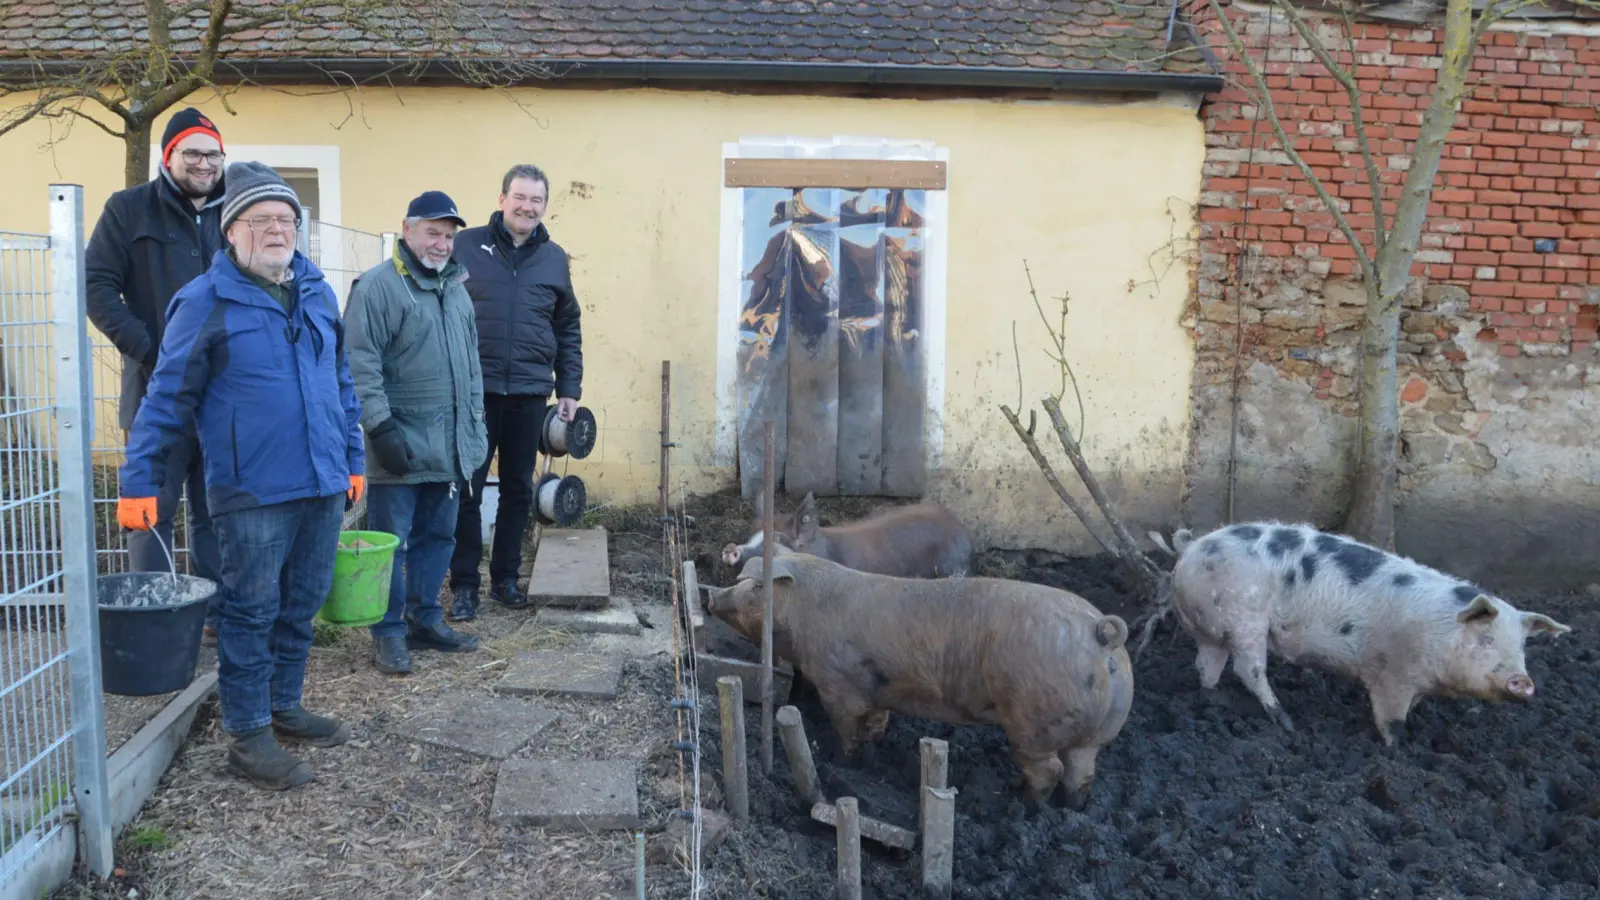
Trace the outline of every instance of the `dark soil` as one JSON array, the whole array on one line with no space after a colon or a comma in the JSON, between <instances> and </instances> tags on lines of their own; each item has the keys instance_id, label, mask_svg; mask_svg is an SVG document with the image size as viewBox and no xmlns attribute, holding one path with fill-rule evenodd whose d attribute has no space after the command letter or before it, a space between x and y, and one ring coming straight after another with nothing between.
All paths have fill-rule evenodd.
<instances>
[{"instance_id":1,"label":"dark soil","mask_svg":"<svg viewBox=\"0 0 1600 900\"><path fill-rule=\"evenodd\" d=\"M1215 692L1201 690L1193 666L1194 644L1173 626L1164 627L1136 667L1136 704L1118 739L1100 755L1093 802L1084 814L1053 808L1028 819L1015 795L1021 777L999 728L953 727L896 715L883 741L846 762L814 692L801 683L791 700L803 713L827 799L856 795L864 815L915 828L919 738L930 735L950 742L950 783L958 789L953 892L957 898L1452 898L1600 898L1600 605L1592 597L1518 594L1512 585L1489 585L1521 608L1542 611L1574 627L1567 637L1530 639L1526 654L1540 694L1528 704L1494 705L1475 700L1425 699L1411 715L1405 741L1386 749L1372 721L1365 692L1355 681L1276 663L1270 677L1298 731L1279 730L1230 673ZM710 896L722 898L833 898L836 840L832 829L812 822L794 795L781 743L775 746L773 777L761 773L759 706L747 706L752 815L706 863ZM984 554L977 572L1046 583L1076 591L1107 611L1121 612L1123 589L1116 567L1104 558L1073 559L1035 551ZM733 576L715 558L724 542L744 538L751 514L728 494L691 501L690 547L704 583L728 584ZM898 900L921 897L919 858L867 843L863 897ZM704 769L721 774L717 718L706 717ZM860 514L875 504L822 502L823 523Z\"/></svg>"}]
</instances>

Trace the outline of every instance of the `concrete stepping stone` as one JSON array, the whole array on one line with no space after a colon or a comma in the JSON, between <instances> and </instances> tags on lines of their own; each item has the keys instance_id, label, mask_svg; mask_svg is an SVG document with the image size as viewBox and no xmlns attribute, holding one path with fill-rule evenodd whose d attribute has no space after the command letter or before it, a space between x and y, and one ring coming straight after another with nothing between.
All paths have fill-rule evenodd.
<instances>
[{"instance_id":1,"label":"concrete stepping stone","mask_svg":"<svg viewBox=\"0 0 1600 900\"><path fill-rule=\"evenodd\" d=\"M598 609L584 610L547 607L540 610L536 621L542 625L576 633L593 633L639 635L643 632L635 607L627 598L612 597L609 606Z\"/></svg>"},{"instance_id":2,"label":"concrete stepping stone","mask_svg":"<svg viewBox=\"0 0 1600 900\"><path fill-rule=\"evenodd\" d=\"M556 650L525 652L512 657L507 673L494 687L497 692L516 695L560 695L611 700L616 698L621 680L622 660L618 655L578 651Z\"/></svg>"},{"instance_id":3,"label":"concrete stepping stone","mask_svg":"<svg viewBox=\"0 0 1600 900\"><path fill-rule=\"evenodd\" d=\"M611 602L611 591L607 533L603 528L590 529L546 529L542 531L529 579L528 592L546 606L587 609L605 608Z\"/></svg>"},{"instance_id":4,"label":"concrete stepping stone","mask_svg":"<svg viewBox=\"0 0 1600 900\"><path fill-rule=\"evenodd\" d=\"M536 707L523 700L463 691L452 691L439 694L436 700L417 714L390 727L390 733L423 743L466 752L496 760L505 759L522 748L556 721L558 713Z\"/></svg>"},{"instance_id":5,"label":"concrete stepping stone","mask_svg":"<svg viewBox=\"0 0 1600 900\"><path fill-rule=\"evenodd\" d=\"M634 761L601 761L512 759L502 764L498 774L490 812L490 822L501 825L522 824L568 831L637 829L641 825L637 786L638 764Z\"/></svg>"}]
</instances>

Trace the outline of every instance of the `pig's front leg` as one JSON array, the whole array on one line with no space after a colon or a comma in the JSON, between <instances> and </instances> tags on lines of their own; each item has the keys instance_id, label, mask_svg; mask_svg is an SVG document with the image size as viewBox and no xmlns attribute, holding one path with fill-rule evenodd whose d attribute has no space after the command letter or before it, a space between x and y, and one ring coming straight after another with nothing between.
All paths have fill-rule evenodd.
<instances>
[{"instance_id":1,"label":"pig's front leg","mask_svg":"<svg viewBox=\"0 0 1600 900\"><path fill-rule=\"evenodd\" d=\"M1060 805L1078 812L1084 811L1090 802L1098 747L1074 748L1060 751L1058 755L1064 766L1064 777L1059 787L1052 796L1052 800Z\"/></svg>"},{"instance_id":2,"label":"pig's front leg","mask_svg":"<svg viewBox=\"0 0 1600 900\"><path fill-rule=\"evenodd\" d=\"M1394 747L1404 734L1406 717L1420 698L1413 688L1400 684L1384 683L1368 686L1375 723L1387 746Z\"/></svg>"},{"instance_id":3,"label":"pig's front leg","mask_svg":"<svg viewBox=\"0 0 1600 900\"><path fill-rule=\"evenodd\" d=\"M890 718L890 711L886 709L873 709L864 716L863 725L865 730L864 739L866 743L877 743L884 737Z\"/></svg>"},{"instance_id":4,"label":"pig's front leg","mask_svg":"<svg viewBox=\"0 0 1600 900\"><path fill-rule=\"evenodd\" d=\"M1038 813L1047 799L1061 781L1065 768L1059 757L1054 753L1038 757L1026 755L1021 751L1013 749L1014 755L1023 773L1023 783L1022 798L1027 814L1033 815Z\"/></svg>"},{"instance_id":5,"label":"pig's front leg","mask_svg":"<svg viewBox=\"0 0 1600 900\"><path fill-rule=\"evenodd\" d=\"M852 758L859 746L862 728L867 722L871 708L870 704L863 698L850 696L824 703L832 723L841 740L841 748L845 757Z\"/></svg>"}]
</instances>

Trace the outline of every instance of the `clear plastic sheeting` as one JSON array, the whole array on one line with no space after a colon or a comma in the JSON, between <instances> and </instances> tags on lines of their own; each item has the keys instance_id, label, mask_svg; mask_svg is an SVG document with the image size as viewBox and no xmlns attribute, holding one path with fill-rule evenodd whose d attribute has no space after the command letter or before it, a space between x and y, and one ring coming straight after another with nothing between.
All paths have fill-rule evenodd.
<instances>
[{"instance_id":1,"label":"clear plastic sheeting","mask_svg":"<svg viewBox=\"0 0 1600 900\"><path fill-rule=\"evenodd\" d=\"M747 188L743 192L744 218L739 352L739 463L742 495L750 502L761 494L763 479L763 421L773 420L775 480L780 491L791 494L921 496L926 482L923 427L926 403L925 354L921 341L924 204L923 190L810 188L802 189Z\"/></svg>"}]
</instances>

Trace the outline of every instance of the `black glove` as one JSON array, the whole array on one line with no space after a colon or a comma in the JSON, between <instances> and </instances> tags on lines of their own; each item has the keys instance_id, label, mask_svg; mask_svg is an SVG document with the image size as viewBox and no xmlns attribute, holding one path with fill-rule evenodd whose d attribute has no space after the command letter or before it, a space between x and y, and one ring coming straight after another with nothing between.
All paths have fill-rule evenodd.
<instances>
[{"instance_id":1,"label":"black glove","mask_svg":"<svg viewBox=\"0 0 1600 900\"><path fill-rule=\"evenodd\" d=\"M394 419L390 417L369 432L374 454L384 469L396 475L403 476L411 472L414 466L415 458Z\"/></svg>"}]
</instances>

